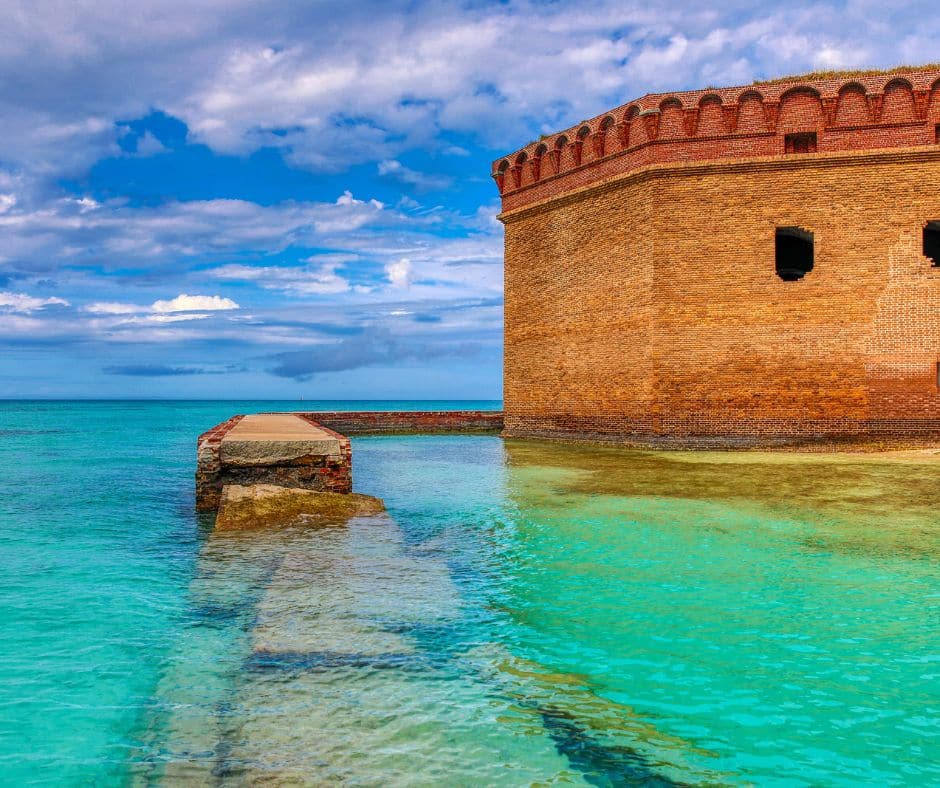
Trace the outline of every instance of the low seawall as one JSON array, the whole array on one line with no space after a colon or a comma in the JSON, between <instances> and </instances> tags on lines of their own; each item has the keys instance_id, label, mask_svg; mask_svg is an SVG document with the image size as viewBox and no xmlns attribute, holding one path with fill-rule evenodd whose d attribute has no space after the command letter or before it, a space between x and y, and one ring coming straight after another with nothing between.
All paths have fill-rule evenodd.
<instances>
[{"instance_id":1,"label":"low seawall","mask_svg":"<svg viewBox=\"0 0 940 788\"><path fill-rule=\"evenodd\" d=\"M451 434L500 433L503 428L503 413L499 411L388 411L322 412L303 412L296 414L344 435L407 434Z\"/></svg>"}]
</instances>

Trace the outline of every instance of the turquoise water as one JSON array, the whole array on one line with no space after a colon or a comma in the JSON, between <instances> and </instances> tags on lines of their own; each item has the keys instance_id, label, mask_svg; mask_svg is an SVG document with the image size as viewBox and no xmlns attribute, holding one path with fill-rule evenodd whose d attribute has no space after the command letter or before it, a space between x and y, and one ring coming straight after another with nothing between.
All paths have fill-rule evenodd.
<instances>
[{"instance_id":1,"label":"turquoise water","mask_svg":"<svg viewBox=\"0 0 940 788\"><path fill-rule=\"evenodd\" d=\"M212 534L211 519L192 513L195 435L235 412L294 408L297 403L4 403L0 404L0 780L5 784L530 784L940 785L940 474L940 457L877 458L755 454L663 453L568 447L482 437L382 437L354 439L355 487L385 499L389 514L326 527L296 525L260 533ZM464 403L406 403L412 407L462 407Z\"/></svg>"}]
</instances>

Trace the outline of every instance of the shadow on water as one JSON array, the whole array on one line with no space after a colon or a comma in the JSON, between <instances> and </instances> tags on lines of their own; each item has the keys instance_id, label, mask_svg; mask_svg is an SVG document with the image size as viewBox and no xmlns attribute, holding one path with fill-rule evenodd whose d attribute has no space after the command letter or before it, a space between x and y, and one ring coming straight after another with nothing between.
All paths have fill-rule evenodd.
<instances>
[{"instance_id":1,"label":"shadow on water","mask_svg":"<svg viewBox=\"0 0 940 788\"><path fill-rule=\"evenodd\" d=\"M571 712L560 708L544 707L536 710L560 753L564 755L573 766L581 771L589 784L602 786L641 785L656 788L685 785L660 774L652 768L648 760L636 750L622 745L604 745L590 735Z\"/></svg>"},{"instance_id":2,"label":"shadow on water","mask_svg":"<svg viewBox=\"0 0 940 788\"><path fill-rule=\"evenodd\" d=\"M299 653L290 652L281 653L260 652L252 654L245 664L245 671L280 672L283 677L288 677L291 673L320 671L341 668L360 668L368 670L385 670L424 671L432 668L433 660L422 654L408 653L390 653L373 655L352 653L313 652Z\"/></svg>"}]
</instances>

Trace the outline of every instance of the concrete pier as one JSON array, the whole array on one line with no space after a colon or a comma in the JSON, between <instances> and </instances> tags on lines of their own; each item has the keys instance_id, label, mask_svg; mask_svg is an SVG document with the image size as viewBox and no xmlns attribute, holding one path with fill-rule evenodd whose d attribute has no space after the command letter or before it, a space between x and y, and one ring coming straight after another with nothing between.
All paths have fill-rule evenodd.
<instances>
[{"instance_id":1,"label":"concrete pier","mask_svg":"<svg viewBox=\"0 0 940 788\"><path fill-rule=\"evenodd\" d=\"M321 492L350 493L352 485L351 448L347 438L297 414L274 413L233 417L199 437L197 453L196 494L197 509L205 511L218 509L222 488L226 485L249 486L263 484Z\"/></svg>"},{"instance_id":2,"label":"concrete pier","mask_svg":"<svg viewBox=\"0 0 940 788\"><path fill-rule=\"evenodd\" d=\"M221 460L223 465L251 467L286 464L306 456L328 456L341 454L342 437L294 414L275 414L252 414L243 418L226 433L221 442Z\"/></svg>"},{"instance_id":3,"label":"concrete pier","mask_svg":"<svg viewBox=\"0 0 940 788\"><path fill-rule=\"evenodd\" d=\"M235 416L203 433L197 441L196 504L198 511L218 510L223 486L271 485L317 492L350 493L352 488L352 458L350 442L346 435L371 434L463 434L499 433L503 426L503 414L497 411L359 411L351 412L267 413Z\"/></svg>"}]
</instances>

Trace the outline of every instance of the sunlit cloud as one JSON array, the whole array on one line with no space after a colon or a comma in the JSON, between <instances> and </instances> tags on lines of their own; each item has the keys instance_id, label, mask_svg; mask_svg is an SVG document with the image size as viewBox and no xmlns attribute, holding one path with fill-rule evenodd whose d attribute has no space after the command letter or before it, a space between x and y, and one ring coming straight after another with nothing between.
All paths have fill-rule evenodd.
<instances>
[{"instance_id":1,"label":"sunlit cloud","mask_svg":"<svg viewBox=\"0 0 940 788\"><path fill-rule=\"evenodd\" d=\"M385 270L389 280L393 286L400 287L407 287L411 282L413 271L412 262L406 258L402 258L386 265Z\"/></svg>"},{"instance_id":2,"label":"sunlit cloud","mask_svg":"<svg viewBox=\"0 0 940 788\"><path fill-rule=\"evenodd\" d=\"M179 313L203 311L223 311L239 309L239 305L231 299L216 295L211 296L181 294L169 300L157 300L148 306L119 302L93 302L84 306L84 311L96 314L109 315L121 315L140 314L150 312L158 314L153 317L159 317L165 320L171 319L167 313ZM187 319L183 315L175 319Z\"/></svg>"},{"instance_id":3,"label":"sunlit cloud","mask_svg":"<svg viewBox=\"0 0 940 788\"><path fill-rule=\"evenodd\" d=\"M211 311L238 309L239 305L230 299L215 295L210 296L181 294L170 300L159 300L154 302L151 307L154 312L161 313L169 313L204 310Z\"/></svg>"},{"instance_id":4,"label":"sunlit cloud","mask_svg":"<svg viewBox=\"0 0 940 788\"><path fill-rule=\"evenodd\" d=\"M2 291L0 295L0 311L28 314L52 305L69 306L69 302L61 298L55 297L40 298L21 293Z\"/></svg>"}]
</instances>

